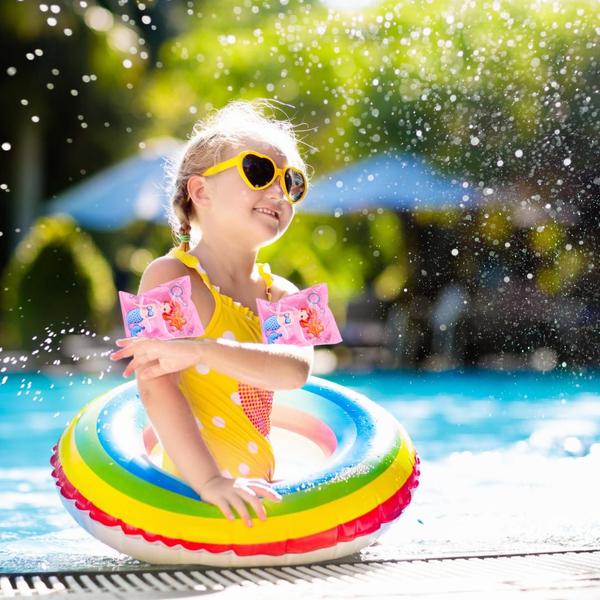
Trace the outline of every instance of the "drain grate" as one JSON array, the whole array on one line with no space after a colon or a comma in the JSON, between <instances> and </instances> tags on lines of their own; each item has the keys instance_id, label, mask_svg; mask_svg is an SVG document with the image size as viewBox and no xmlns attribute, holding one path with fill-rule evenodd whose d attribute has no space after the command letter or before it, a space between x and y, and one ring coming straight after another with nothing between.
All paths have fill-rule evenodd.
<instances>
[{"instance_id":1,"label":"drain grate","mask_svg":"<svg viewBox=\"0 0 600 600\"><path fill-rule=\"evenodd\" d=\"M135 571L16 574L0 575L0 598L46 595L84 596L89 600L97 596L103 600L143 597L148 599L189 598L218 594L220 598L243 597L280 598L292 599L349 597L356 598L406 597L475 599L492 590L497 598L505 598L504 593L529 592L533 596L548 600L570 598L600 598L600 550L574 551L530 554L433 558L270 568L224 569L220 570L178 569Z\"/></svg>"}]
</instances>

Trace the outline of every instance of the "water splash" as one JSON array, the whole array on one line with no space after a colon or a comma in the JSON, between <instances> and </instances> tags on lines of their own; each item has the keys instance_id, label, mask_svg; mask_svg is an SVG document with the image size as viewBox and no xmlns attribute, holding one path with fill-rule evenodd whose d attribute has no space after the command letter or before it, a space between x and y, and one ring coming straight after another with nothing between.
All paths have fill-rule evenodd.
<instances>
[{"instance_id":1,"label":"water splash","mask_svg":"<svg viewBox=\"0 0 600 600\"><path fill-rule=\"evenodd\" d=\"M114 366L109 359L109 355L114 349L110 343L113 338L107 335L102 335L84 326L67 326L59 328L45 327L42 333L31 337L31 341L36 343L36 347L30 351L10 351L0 347L0 386L5 386L19 373L25 374L20 378L18 388L15 392L16 397L26 397L35 402L41 402L48 398L52 399L55 386L54 382L47 388L37 389L33 383L34 379L29 373L37 375L44 374L61 374L72 380L67 385L71 387L77 384L92 386L95 382L104 380L106 376L112 373ZM77 383L75 379L80 373L82 377Z\"/></svg>"}]
</instances>

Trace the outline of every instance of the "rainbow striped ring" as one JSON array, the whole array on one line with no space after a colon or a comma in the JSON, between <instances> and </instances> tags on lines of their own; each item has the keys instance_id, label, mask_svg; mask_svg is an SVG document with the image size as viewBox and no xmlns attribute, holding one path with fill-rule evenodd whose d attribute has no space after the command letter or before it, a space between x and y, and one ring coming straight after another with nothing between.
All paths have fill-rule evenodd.
<instances>
[{"instance_id":1,"label":"rainbow striped ring","mask_svg":"<svg viewBox=\"0 0 600 600\"><path fill-rule=\"evenodd\" d=\"M103 542L125 554L150 563L231 566L291 565L331 559L352 554L374 541L384 526L397 518L410 501L419 476L417 455L406 432L388 412L362 395L326 380L311 377L303 389L276 393L272 418L273 427L305 436L320 447L326 457L318 470L296 480L283 480L273 485L283 499L280 503L265 502L269 518L263 522L255 518L253 528L247 528L240 519L228 521L215 506L203 502L185 482L156 466L149 457L156 441L137 393L136 382L126 383L104 394L82 409L64 431L52 455L53 475L67 510L84 529Z\"/></svg>"}]
</instances>

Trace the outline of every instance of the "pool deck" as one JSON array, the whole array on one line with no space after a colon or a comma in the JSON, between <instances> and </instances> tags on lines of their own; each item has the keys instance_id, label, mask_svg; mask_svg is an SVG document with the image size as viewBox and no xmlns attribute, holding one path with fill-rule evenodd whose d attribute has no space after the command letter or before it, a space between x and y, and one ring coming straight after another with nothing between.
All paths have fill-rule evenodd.
<instances>
[{"instance_id":1,"label":"pool deck","mask_svg":"<svg viewBox=\"0 0 600 600\"><path fill-rule=\"evenodd\" d=\"M142 598L151 600L197 598L281 600L303 600L343 598L416 598L426 600L505 600L515 598L530 600L598 600L600 596L600 548L534 553L430 557L388 561L383 560L358 562L346 559L322 564L279 568L213 569L183 567L147 568L125 571L84 571L52 573L0 574L0 598L46 595L120 600Z\"/></svg>"}]
</instances>

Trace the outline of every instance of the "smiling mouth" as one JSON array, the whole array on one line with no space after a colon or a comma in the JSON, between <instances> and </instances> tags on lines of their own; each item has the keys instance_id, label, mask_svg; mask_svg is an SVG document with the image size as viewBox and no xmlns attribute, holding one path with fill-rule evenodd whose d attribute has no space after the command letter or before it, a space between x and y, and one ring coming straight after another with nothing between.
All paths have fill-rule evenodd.
<instances>
[{"instance_id":1,"label":"smiling mouth","mask_svg":"<svg viewBox=\"0 0 600 600\"><path fill-rule=\"evenodd\" d=\"M259 208L255 208L254 210L259 213L264 214L271 217L278 221L279 221L279 216L277 212L273 210L266 208L261 208L263 207Z\"/></svg>"}]
</instances>

